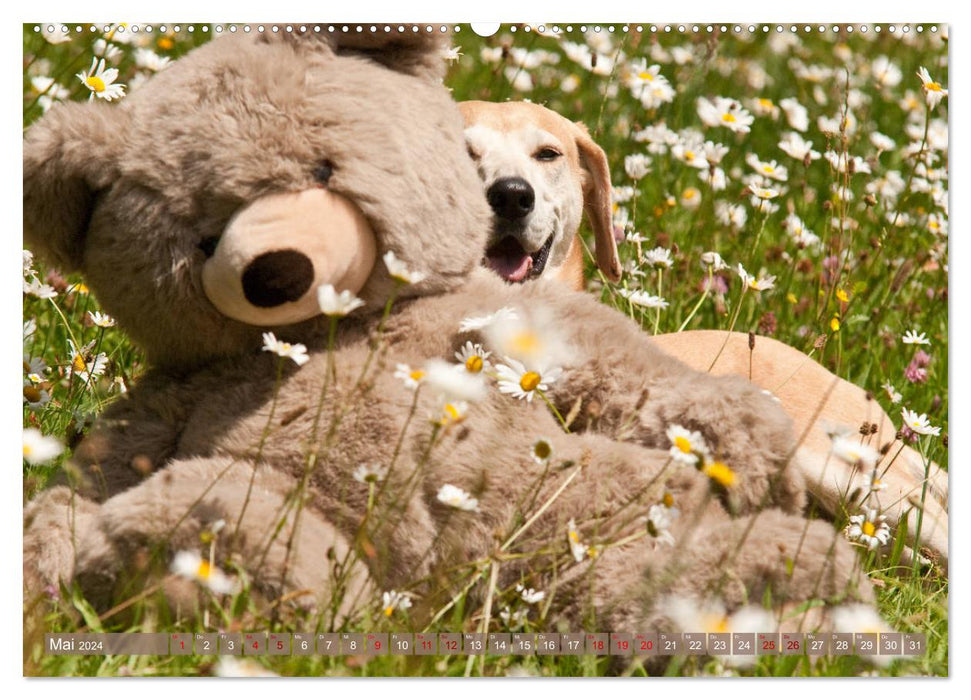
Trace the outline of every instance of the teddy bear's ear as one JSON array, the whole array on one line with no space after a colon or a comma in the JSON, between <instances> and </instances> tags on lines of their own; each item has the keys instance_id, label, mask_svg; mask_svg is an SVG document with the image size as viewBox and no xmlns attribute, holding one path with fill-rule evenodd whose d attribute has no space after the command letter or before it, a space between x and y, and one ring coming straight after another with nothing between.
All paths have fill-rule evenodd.
<instances>
[{"instance_id":1,"label":"teddy bear's ear","mask_svg":"<svg viewBox=\"0 0 971 700\"><path fill-rule=\"evenodd\" d=\"M297 42L323 41L339 54L358 54L369 58L394 70L424 78L436 83L441 82L446 72L444 53L450 42L450 34L441 32L438 24L428 31L426 25L415 28L411 25L403 26L377 26L374 32L370 31L370 25L363 27L359 33L356 25L342 26L335 26L332 32L322 25L318 33L309 28L304 32L289 33L284 37Z\"/></svg>"},{"instance_id":2,"label":"teddy bear's ear","mask_svg":"<svg viewBox=\"0 0 971 700\"><path fill-rule=\"evenodd\" d=\"M127 122L127 113L122 107L93 103L65 103L57 106L27 130L24 141L23 170L24 241L29 248L65 272L74 271L80 267L86 234L98 191L108 186L117 175L117 155L124 141L124 126Z\"/></svg>"}]
</instances>

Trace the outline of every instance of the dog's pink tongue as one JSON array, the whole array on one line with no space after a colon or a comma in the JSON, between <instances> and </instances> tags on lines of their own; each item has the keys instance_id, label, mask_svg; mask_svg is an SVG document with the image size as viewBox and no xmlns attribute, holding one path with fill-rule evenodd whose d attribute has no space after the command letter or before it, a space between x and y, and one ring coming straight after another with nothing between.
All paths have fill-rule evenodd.
<instances>
[{"instance_id":1,"label":"dog's pink tongue","mask_svg":"<svg viewBox=\"0 0 971 700\"><path fill-rule=\"evenodd\" d=\"M488 266L507 281L520 282L524 280L531 270L533 263L532 257L527 253L516 240L510 237L506 237L487 251Z\"/></svg>"}]
</instances>

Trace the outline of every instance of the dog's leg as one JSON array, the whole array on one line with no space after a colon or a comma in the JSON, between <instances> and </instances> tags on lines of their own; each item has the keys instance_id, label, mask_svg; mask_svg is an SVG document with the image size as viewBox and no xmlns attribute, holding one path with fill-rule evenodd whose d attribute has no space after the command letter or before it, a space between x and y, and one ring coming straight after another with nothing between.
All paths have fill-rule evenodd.
<instances>
[{"instance_id":1,"label":"dog's leg","mask_svg":"<svg viewBox=\"0 0 971 700\"><path fill-rule=\"evenodd\" d=\"M861 509L879 508L894 528L905 518L908 523L908 540L913 545L925 479L927 483L921 529L921 545L943 559L945 567L948 555L947 475L936 463L927 464L916 450L897 439L893 421L866 391L834 375L802 352L770 338L757 337L751 349L747 334L716 331L691 331L654 337L661 348L697 370L719 375L733 374L746 377L775 396L792 419L799 444L795 462L803 473L813 497L832 515L853 514ZM861 441L882 453L876 467L881 489L870 493L870 473L833 457L828 431L843 425L858 434Z\"/></svg>"}]
</instances>

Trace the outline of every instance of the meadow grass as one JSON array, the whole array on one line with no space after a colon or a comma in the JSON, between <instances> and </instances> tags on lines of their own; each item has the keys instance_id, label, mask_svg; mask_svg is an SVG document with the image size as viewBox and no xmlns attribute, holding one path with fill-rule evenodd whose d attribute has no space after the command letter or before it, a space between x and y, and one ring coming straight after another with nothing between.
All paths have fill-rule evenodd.
<instances>
[{"instance_id":1,"label":"meadow grass","mask_svg":"<svg viewBox=\"0 0 971 700\"><path fill-rule=\"evenodd\" d=\"M650 334L690 329L731 329L768 335L802 350L838 375L870 391L897 423L904 405L942 428L942 437L920 440L923 456L947 468L948 392L947 99L931 108L917 73L924 66L939 85L947 87L947 43L944 28L910 26L910 32L789 32L706 32L623 32L618 24L614 31L561 33L556 37L506 26L494 37L479 38L463 25L445 82L456 99L530 99L586 124L611 161L615 192L615 224L628 239L620 246L626 272L620 285L607 284L588 261L591 294L637 319ZM143 356L118 327L99 327L89 315L100 307L82 282L34 261L30 273L25 262L24 425L56 439L65 449L51 461L24 464L24 502L60 472L95 417L147 369ZM101 620L75 590L52 591L25 609L25 673L32 675L197 675L216 671L214 657L55 657L39 652L42 631L202 631L210 628L314 632L314 619L282 619L245 589L228 600L210 599L207 616L178 616L159 593L145 596L114 617ZM130 91L157 67L159 57L174 59L210 38L212 31L120 32L84 31L56 44L24 26L24 127L59 100L88 100L92 90L76 77L99 51ZM891 543L876 555L861 556L878 593L880 614L895 630L925 632L929 651L924 657L895 662L877 674L948 674L948 581L935 563L917 568L900 565L901 550ZM465 657L263 658L258 662L279 675L446 675L519 673L556 676L647 673L638 663L616 667L596 657L488 657L471 665ZM858 675L874 668L858 657L810 659L763 658L743 676ZM703 124L697 100L720 98L738 121L754 117L749 131ZM432 631L469 630L470 614L462 598L433 624ZM671 675L722 674L718 661L676 658L667 669ZM778 144L792 130L801 134L822 157L791 158ZM373 611L358 620L360 631L407 629L407 615L387 619ZM693 168L685 151L704 149L705 140L728 147L718 163ZM736 266L740 264L755 277L775 276L771 289L743 292ZM666 300L662 309L640 307L623 296L639 290ZM730 268L719 271L701 261L705 252L716 251ZM901 339L910 329L925 334L930 345L907 345ZM757 169L788 170L784 177L753 179ZM774 197L758 200L760 188L774 189ZM806 110L803 125L797 112L788 98ZM656 247L668 252L657 265Z\"/></svg>"}]
</instances>

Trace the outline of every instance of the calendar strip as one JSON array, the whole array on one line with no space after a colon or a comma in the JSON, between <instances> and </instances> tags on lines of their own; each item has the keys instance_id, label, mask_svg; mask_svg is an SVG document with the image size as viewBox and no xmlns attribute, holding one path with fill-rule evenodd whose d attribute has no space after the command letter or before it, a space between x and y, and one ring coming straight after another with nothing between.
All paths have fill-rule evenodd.
<instances>
[{"instance_id":1,"label":"calendar strip","mask_svg":"<svg viewBox=\"0 0 971 700\"><path fill-rule=\"evenodd\" d=\"M107 633L103 634L51 633L45 635L45 653L55 655L117 655L352 656L496 655L529 656L534 655L651 656L695 655L730 656L798 655L821 656L863 655L920 656L926 652L926 636L920 633L585 633L516 632L512 633L294 633L241 632L237 633Z\"/></svg>"}]
</instances>

